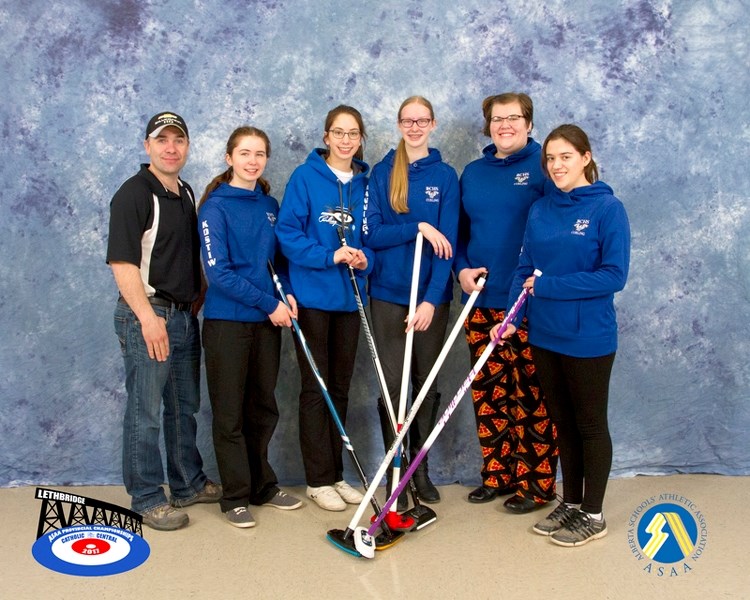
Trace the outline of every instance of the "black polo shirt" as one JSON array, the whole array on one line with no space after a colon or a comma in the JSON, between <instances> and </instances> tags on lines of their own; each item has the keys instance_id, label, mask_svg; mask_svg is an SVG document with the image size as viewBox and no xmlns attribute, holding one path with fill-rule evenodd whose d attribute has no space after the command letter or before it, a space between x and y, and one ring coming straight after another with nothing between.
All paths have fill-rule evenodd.
<instances>
[{"instance_id":1,"label":"black polo shirt","mask_svg":"<svg viewBox=\"0 0 750 600\"><path fill-rule=\"evenodd\" d=\"M107 262L127 262L139 267L147 297L156 295L178 302L190 302L197 298L200 288L200 244L197 229L197 217L193 192L189 185L180 180L180 196L168 191L148 168L149 164L142 164L139 172L124 183L113 197L110 206L110 217Z\"/></svg>"}]
</instances>

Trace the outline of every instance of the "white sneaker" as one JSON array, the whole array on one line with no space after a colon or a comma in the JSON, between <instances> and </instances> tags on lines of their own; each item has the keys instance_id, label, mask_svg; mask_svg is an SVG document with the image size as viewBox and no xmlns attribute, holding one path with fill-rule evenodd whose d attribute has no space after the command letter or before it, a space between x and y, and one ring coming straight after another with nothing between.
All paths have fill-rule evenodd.
<instances>
[{"instance_id":1,"label":"white sneaker","mask_svg":"<svg viewBox=\"0 0 750 600\"><path fill-rule=\"evenodd\" d=\"M359 491L349 485L345 480L334 483L334 489L345 502L349 504L360 504L364 497Z\"/></svg>"},{"instance_id":2,"label":"white sneaker","mask_svg":"<svg viewBox=\"0 0 750 600\"><path fill-rule=\"evenodd\" d=\"M333 486L327 486L313 487L307 486L306 495L316 503L320 507L325 510L332 511L344 511L346 508L346 503L342 499Z\"/></svg>"}]
</instances>

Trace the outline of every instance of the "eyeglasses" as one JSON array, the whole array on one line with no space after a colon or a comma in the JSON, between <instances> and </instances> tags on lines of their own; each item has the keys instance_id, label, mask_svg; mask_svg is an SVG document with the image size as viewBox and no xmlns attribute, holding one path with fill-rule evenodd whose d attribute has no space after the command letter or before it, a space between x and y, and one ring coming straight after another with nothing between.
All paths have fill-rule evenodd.
<instances>
[{"instance_id":1,"label":"eyeglasses","mask_svg":"<svg viewBox=\"0 0 750 600\"><path fill-rule=\"evenodd\" d=\"M496 116L491 117L490 120L493 123L498 123L502 124L504 121L508 121L509 124L515 123L524 118L522 115L513 114L506 117Z\"/></svg>"},{"instance_id":2,"label":"eyeglasses","mask_svg":"<svg viewBox=\"0 0 750 600\"><path fill-rule=\"evenodd\" d=\"M433 119L429 118L425 118L413 119L406 118L404 119L400 119L399 122L400 125L406 128L411 128L415 124L421 128L427 127L431 123Z\"/></svg>"},{"instance_id":3,"label":"eyeglasses","mask_svg":"<svg viewBox=\"0 0 750 600\"><path fill-rule=\"evenodd\" d=\"M345 131L341 129L334 129L327 131L336 139L342 139L346 136L348 136L350 140L355 141L359 140L361 136L361 132L359 130L355 130Z\"/></svg>"}]
</instances>

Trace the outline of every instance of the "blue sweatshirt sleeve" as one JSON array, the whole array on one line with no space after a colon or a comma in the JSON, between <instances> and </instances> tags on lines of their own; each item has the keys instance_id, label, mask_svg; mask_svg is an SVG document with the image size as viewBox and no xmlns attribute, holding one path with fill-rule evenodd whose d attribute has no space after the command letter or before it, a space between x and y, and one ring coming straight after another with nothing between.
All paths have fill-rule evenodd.
<instances>
[{"instance_id":1,"label":"blue sweatshirt sleeve","mask_svg":"<svg viewBox=\"0 0 750 600\"><path fill-rule=\"evenodd\" d=\"M367 266L364 270L360 270L359 274L366 277L373 271L374 265L376 260L374 251L366 247L361 248L367 259Z\"/></svg>"},{"instance_id":2,"label":"blue sweatshirt sleeve","mask_svg":"<svg viewBox=\"0 0 750 600\"><path fill-rule=\"evenodd\" d=\"M365 212L367 204L366 201L360 204L362 210L358 215L358 221L363 225L357 229L355 234L351 234L351 229L347 230L352 238L347 240L347 244L354 248L361 249L365 255L367 260L367 268L355 271L359 276L366 277L372 272L375 262L375 252L364 245L365 217ZM366 199L366 187L364 194Z\"/></svg>"},{"instance_id":3,"label":"blue sweatshirt sleeve","mask_svg":"<svg viewBox=\"0 0 750 600\"><path fill-rule=\"evenodd\" d=\"M457 237L454 254L454 271L457 276L464 268L471 268L468 258L468 245L470 237L470 229L471 225L469 216L464 209L463 204L459 199L459 211ZM462 190L462 179L459 184L459 189Z\"/></svg>"},{"instance_id":4,"label":"blue sweatshirt sleeve","mask_svg":"<svg viewBox=\"0 0 750 600\"><path fill-rule=\"evenodd\" d=\"M201 254L205 273L210 286L217 286L223 294L239 303L259 308L267 314L271 314L278 307L278 300L260 289L249 280L237 275L231 263L227 234L228 226L225 212L215 205L207 202L200 211L199 227L203 228L207 224L211 236L202 235ZM210 244L211 260L209 260L207 244Z\"/></svg>"},{"instance_id":5,"label":"blue sweatshirt sleeve","mask_svg":"<svg viewBox=\"0 0 750 600\"><path fill-rule=\"evenodd\" d=\"M437 228L446 238L455 252L457 243L459 211L459 192L458 179L454 170L448 166L445 185L442 194ZM431 260L431 276L425 293L424 300L434 305L440 304L445 293L446 287L451 279L451 271L454 260L437 257L433 252Z\"/></svg>"},{"instance_id":6,"label":"blue sweatshirt sleeve","mask_svg":"<svg viewBox=\"0 0 750 600\"><path fill-rule=\"evenodd\" d=\"M542 276L535 281L534 292L537 297L561 300L575 300L606 296L621 291L624 287L628 276L630 253L630 226L624 206L617 200L606 205L600 220L598 233L601 249L601 262L593 271L582 271L556 276Z\"/></svg>"},{"instance_id":7,"label":"blue sweatshirt sleeve","mask_svg":"<svg viewBox=\"0 0 750 600\"><path fill-rule=\"evenodd\" d=\"M511 308L518 298L523 288L523 284L534 272L533 260L528 251L526 235L528 231L528 223L524 235L523 244L516 269L514 273L508 297L506 312ZM511 323L517 327L526 315L526 310L529 302L534 298L529 296L526 303L520 309L516 318L512 319ZM535 294L537 285L542 279L538 277L535 281Z\"/></svg>"},{"instance_id":8,"label":"blue sweatshirt sleeve","mask_svg":"<svg viewBox=\"0 0 750 600\"><path fill-rule=\"evenodd\" d=\"M334 265L333 256L335 251L322 245L315 239L307 235L307 226L310 215L310 204L306 178L298 169L292 175L288 183L280 209L276 229L276 234L284 254L291 262L310 269L324 269Z\"/></svg>"},{"instance_id":9,"label":"blue sweatshirt sleeve","mask_svg":"<svg viewBox=\"0 0 750 600\"><path fill-rule=\"evenodd\" d=\"M278 276L285 293L288 295L294 295L294 293L289 276L289 267L288 260L281 251L279 243L277 246L273 262L274 269Z\"/></svg>"},{"instance_id":10,"label":"blue sweatshirt sleeve","mask_svg":"<svg viewBox=\"0 0 750 600\"><path fill-rule=\"evenodd\" d=\"M366 225L363 229L363 242L366 247L378 250L389 248L407 243L415 239L418 231L419 222L415 222L400 224L391 224L385 223L383 215L385 211L391 211L389 197L389 183L391 169L385 167L382 162L374 168L370 177L366 193L365 212L365 221Z\"/></svg>"}]
</instances>

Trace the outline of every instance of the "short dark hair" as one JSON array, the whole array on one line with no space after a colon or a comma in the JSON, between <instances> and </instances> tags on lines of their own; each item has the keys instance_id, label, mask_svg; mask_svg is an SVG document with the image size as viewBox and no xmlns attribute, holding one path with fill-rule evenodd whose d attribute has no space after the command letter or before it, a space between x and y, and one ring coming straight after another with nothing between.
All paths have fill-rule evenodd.
<instances>
[{"instance_id":1,"label":"short dark hair","mask_svg":"<svg viewBox=\"0 0 750 600\"><path fill-rule=\"evenodd\" d=\"M526 93L510 92L490 96L484 99L482 103L482 109L485 121L483 132L485 136L490 137L490 121L492 114L492 109L495 104L509 104L517 100L521 107L522 115L529 124L533 127L533 103L530 97Z\"/></svg>"}]
</instances>

